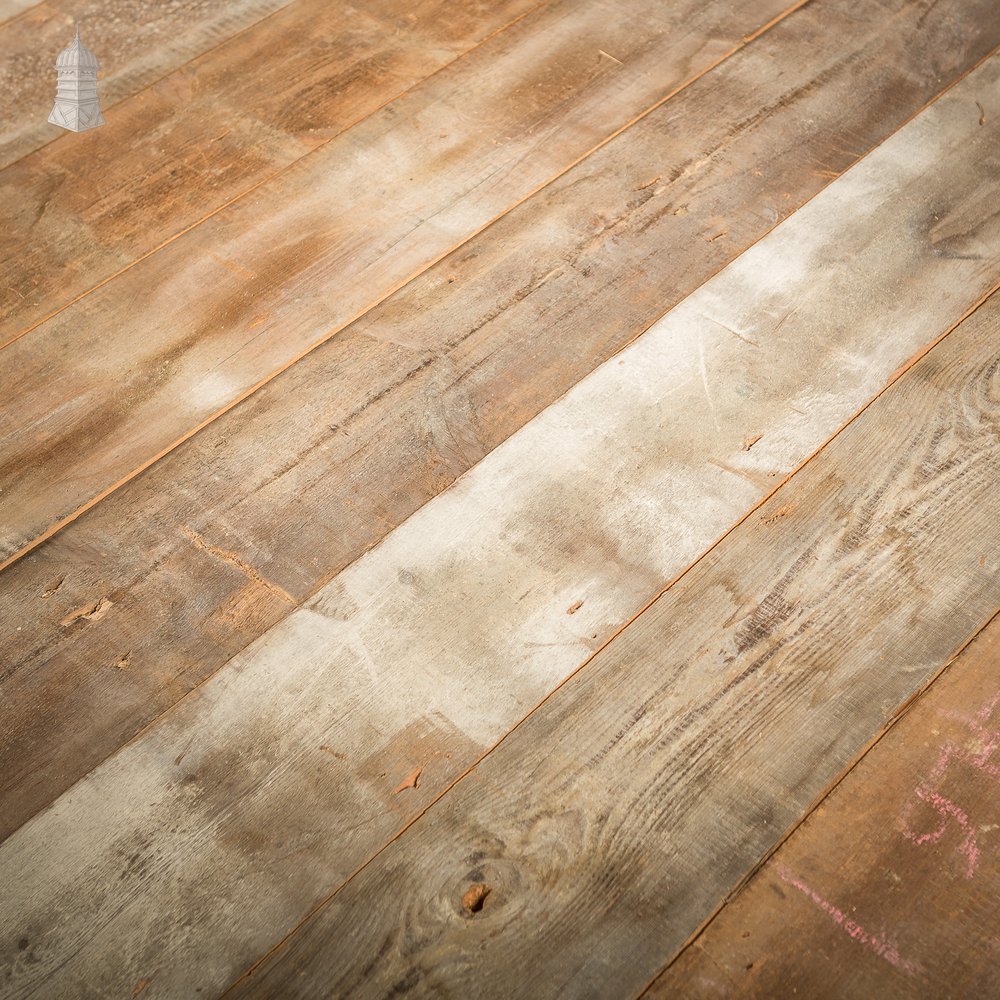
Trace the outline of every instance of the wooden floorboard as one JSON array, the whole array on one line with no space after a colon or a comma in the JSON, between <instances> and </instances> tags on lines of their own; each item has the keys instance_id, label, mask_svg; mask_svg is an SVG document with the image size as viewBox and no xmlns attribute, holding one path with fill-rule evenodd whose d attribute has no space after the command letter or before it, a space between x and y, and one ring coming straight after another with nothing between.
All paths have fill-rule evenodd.
<instances>
[{"instance_id":1,"label":"wooden floorboard","mask_svg":"<svg viewBox=\"0 0 1000 1000\"><path fill-rule=\"evenodd\" d=\"M81 134L70 133L46 122L55 97L55 57L73 40L76 18L80 18L82 41L96 53L101 65L98 87L104 113L174 70L288 4L291 0L229 0L225 3L202 0L139 4L122 0L90 0L86 5L70 0L52 0L27 7L17 3L0 5L0 19L7 10L12 16L0 26L0 88L5 97L0 129L0 168L54 141L94 148L105 133L103 129Z\"/></svg>"},{"instance_id":2,"label":"wooden floorboard","mask_svg":"<svg viewBox=\"0 0 1000 1000\"><path fill-rule=\"evenodd\" d=\"M0 22L6 21L20 15L24 15L25 11L33 7L38 7L43 6L36 0L0 0Z\"/></svg>"},{"instance_id":3,"label":"wooden floorboard","mask_svg":"<svg viewBox=\"0 0 1000 1000\"><path fill-rule=\"evenodd\" d=\"M1000 877L1000 769L997 758L1000 727L1000 618L989 625L833 791L695 942L653 985L650 999L796 996L820 998L966 998L1000 996L1000 939L996 931L1000 909L996 888ZM983 554L996 569L996 550Z\"/></svg>"},{"instance_id":4,"label":"wooden floorboard","mask_svg":"<svg viewBox=\"0 0 1000 1000\"><path fill-rule=\"evenodd\" d=\"M477 996L485 998L634 996L892 716L1000 606L1000 516L995 491L1000 472L1000 302L997 296L945 338L795 477L376 858L227 997ZM961 903L957 889L950 905L996 912L996 893L988 883ZM772 926L795 965L804 964L786 920ZM858 975L829 965L813 982L848 986ZM788 979L777 974L765 996L790 996ZM996 980L995 964L972 953L969 964ZM910 816L915 828L933 824L926 812ZM830 995L890 996L877 990ZM661 996L690 996L667 985ZM790 874L784 895L798 889Z\"/></svg>"},{"instance_id":5,"label":"wooden floorboard","mask_svg":"<svg viewBox=\"0 0 1000 1000\"><path fill-rule=\"evenodd\" d=\"M0 423L0 484L7 508L0 539L0 570L376 304L745 43L744 39L787 9L787 0L741 0L734 15L728 4L683 0L666 9L658 0L561 0L527 17L392 103L4 349L0 393L10 404Z\"/></svg>"},{"instance_id":6,"label":"wooden floorboard","mask_svg":"<svg viewBox=\"0 0 1000 1000\"><path fill-rule=\"evenodd\" d=\"M297 0L119 104L102 129L69 142L52 143L0 172L0 197L16 210L0 239L0 266L6 278L0 297L4 346L80 297L396 98L541 3L537 0L509 0L489 5L385 0L352 10L320 0Z\"/></svg>"},{"instance_id":7,"label":"wooden floorboard","mask_svg":"<svg viewBox=\"0 0 1000 1000\"><path fill-rule=\"evenodd\" d=\"M14 995L88 988L113 994L148 979L149 996L218 990L401 829L653 595L767 492L740 470L780 476L792 470L986 290L996 271L997 222L989 207L997 126L964 113L976 98L995 106L1000 68L994 60L971 75L623 352L524 428L151 728L0 846L0 872L18 873L0 913L23 929L33 961L15 961ZM946 654L952 630L968 630L992 578L981 568L957 577L948 594L971 598L948 609L947 628L933 632L881 595L900 592L898 576L914 564L871 558L871 515L846 533L848 551L828 572L868 566L872 596L890 629L906 627L928 661ZM958 566L964 537L986 540L996 519L963 505L989 489L996 438L958 424L966 448L962 491L925 545L941 545ZM798 491L771 501L749 525L779 540L778 555L818 575L795 586L829 588L814 550L798 562L790 541L801 524L819 532L840 509L828 489L813 521L792 517ZM753 616L771 584L762 562L757 577L729 602L750 624L741 632L744 658L756 646L789 641ZM954 486L955 468L933 462L946 435L901 423L901 433L933 435L922 466L940 491ZM882 469L884 440L851 442L853 462L875 447L863 469ZM932 485L919 477L910 494L917 526ZM885 503L901 498L910 464L881 470L898 489ZM871 508L882 496L864 473L854 485ZM720 607L696 596L689 626ZM849 676L866 654L868 636L842 668ZM974 393L962 411L972 425L983 407ZM928 405L945 397L918 381ZM830 711L853 703L850 685ZM111 612L99 603L86 612L97 619ZM628 677L602 687L623 694ZM696 675L690 683L713 685L719 677ZM858 733L844 730L842 754ZM876 705L870 691L858 708Z\"/></svg>"},{"instance_id":8,"label":"wooden floorboard","mask_svg":"<svg viewBox=\"0 0 1000 1000\"><path fill-rule=\"evenodd\" d=\"M949 80L908 40L919 17L928 51L952 37L955 13L939 6L927 14L915 3L884 3L871 23L858 22L851 1L810 4L582 164L258 394L0 577L0 625L6 656L0 684L1 834L7 835L267 629L615 351L894 128ZM737 448L736 470L761 497L790 468L761 441L745 456L743 438L766 428L741 424L721 433L707 460L722 462ZM965 6L962 29L969 48L951 47L949 74L976 58L1000 27L989 6ZM952 315L946 309L882 360L884 376L945 328ZM739 359L735 336L730 350L709 358L714 372ZM853 100L863 73L865 101ZM788 67L779 80L770 70L776 63ZM726 475L706 463L705 474Z\"/></svg>"}]
</instances>

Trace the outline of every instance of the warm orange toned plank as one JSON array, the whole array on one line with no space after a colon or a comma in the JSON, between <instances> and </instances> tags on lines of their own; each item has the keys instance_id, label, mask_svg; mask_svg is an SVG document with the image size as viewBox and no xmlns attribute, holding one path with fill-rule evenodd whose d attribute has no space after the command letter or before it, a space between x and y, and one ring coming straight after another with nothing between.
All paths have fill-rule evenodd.
<instances>
[{"instance_id":1,"label":"warm orange toned plank","mask_svg":"<svg viewBox=\"0 0 1000 1000\"><path fill-rule=\"evenodd\" d=\"M318 0L297 0L114 107L102 129L47 146L0 172L0 202L10 205L9 219L0 234L0 347L68 304L381 107L530 10L541 5L543 0L515 0L457 5L446 0L374 0L354 9Z\"/></svg>"},{"instance_id":2,"label":"warm orange toned plank","mask_svg":"<svg viewBox=\"0 0 1000 1000\"><path fill-rule=\"evenodd\" d=\"M561 0L536 11L323 147L4 349L0 394L9 404L0 421L0 487L5 499L5 519L0 525L0 567L23 554L383 299L736 49L752 33L789 8L789 0L739 0L739 4L685 0L665 7L657 0Z\"/></svg>"},{"instance_id":3,"label":"warm orange toned plank","mask_svg":"<svg viewBox=\"0 0 1000 1000\"><path fill-rule=\"evenodd\" d=\"M819 998L987 998L1000 994L1000 627L996 618L847 776L645 995L651 999L797 996Z\"/></svg>"}]
</instances>

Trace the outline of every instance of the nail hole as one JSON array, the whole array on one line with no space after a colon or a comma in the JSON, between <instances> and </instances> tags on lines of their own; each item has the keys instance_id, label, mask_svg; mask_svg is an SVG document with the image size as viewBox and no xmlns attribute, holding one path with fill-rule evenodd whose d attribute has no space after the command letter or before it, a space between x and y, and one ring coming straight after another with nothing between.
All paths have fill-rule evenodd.
<instances>
[{"instance_id":1,"label":"nail hole","mask_svg":"<svg viewBox=\"0 0 1000 1000\"><path fill-rule=\"evenodd\" d=\"M478 883L469 887L462 898L462 905L465 910L471 913L477 913L482 910L487 896L491 893L491 888L488 884L482 883Z\"/></svg>"}]
</instances>

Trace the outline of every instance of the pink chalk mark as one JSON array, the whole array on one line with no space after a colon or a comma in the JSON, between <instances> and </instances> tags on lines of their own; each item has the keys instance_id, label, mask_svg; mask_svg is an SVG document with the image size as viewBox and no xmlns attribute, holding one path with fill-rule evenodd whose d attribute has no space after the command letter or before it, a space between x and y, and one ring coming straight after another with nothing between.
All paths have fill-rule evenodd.
<instances>
[{"instance_id":1,"label":"pink chalk mark","mask_svg":"<svg viewBox=\"0 0 1000 1000\"><path fill-rule=\"evenodd\" d=\"M949 710L941 711L941 715L962 722L972 732L979 737L981 748L975 752L948 739L943 743L936 763L927 776L915 789L915 797L927 803L941 815L942 820L937 829L919 834L911 829L908 821L915 804L911 799L900 818L902 834L916 844L936 843L943 836L950 820L956 822L966 834L958 848L966 860L966 878L972 878L976 870L980 854L973 827L965 810L938 792L937 788L952 762L960 762L972 767L1000 782L1000 767L989 760L1000 746L1000 728L988 730L986 724L1000 705L1000 690L979 709L974 717Z\"/></svg>"},{"instance_id":2,"label":"pink chalk mark","mask_svg":"<svg viewBox=\"0 0 1000 1000\"><path fill-rule=\"evenodd\" d=\"M915 795L933 807L942 817L942 821L936 830L919 834L909 828L907 820L913 806L912 801L901 819L904 825L902 832L905 837L918 845L938 842L948 826L949 819L954 820L965 832L965 836L959 848L966 860L966 878L974 877L980 854L974 830L965 811L950 800L933 791L918 786Z\"/></svg>"},{"instance_id":3,"label":"pink chalk mark","mask_svg":"<svg viewBox=\"0 0 1000 1000\"><path fill-rule=\"evenodd\" d=\"M844 929L849 937L871 950L881 958L900 970L912 975L923 972L922 967L918 963L902 958L894 944L888 940L884 932L877 935L865 930L862 926L824 898L791 872L783 863L776 862L774 866L781 879L798 890L808 898L836 924Z\"/></svg>"}]
</instances>

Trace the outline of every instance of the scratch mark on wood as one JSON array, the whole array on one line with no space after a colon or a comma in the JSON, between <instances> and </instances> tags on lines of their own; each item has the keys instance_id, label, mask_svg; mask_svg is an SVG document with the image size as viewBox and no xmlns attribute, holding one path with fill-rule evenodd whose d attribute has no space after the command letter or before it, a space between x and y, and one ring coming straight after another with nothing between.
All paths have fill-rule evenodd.
<instances>
[{"instance_id":1,"label":"scratch mark on wood","mask_svg":"<svg viewBox=\"0 0 1000 1000\"><path fill-rule=\"evenodd\" d=\"M408 789L417 789L423 767L418 767L402 782L394 789L394 794L398 794Z\"/></svg>"},{"instance_id":2,"label":"scratch mark on wood","mask_svg":"<svg viewBox=\"0 0 1000 1000\"><path fill-rule=\"evenodd\" d=\"M706 316L706 318L742 341L757 348L760 347L759 343L741 334L724 323L712 317Z\"/></svg>"},{"instance_id":3,"label":"scratch mark on wood","mask_svg":"<svg viewBox=\"0 0 1000 1000\"><path fill-rule=\"evenodd\" d=\"M765 525L769 525L788 515L792 509L792 504L784 504L771 514L761 518L761 523Z\"/></svg>"},{"instance_id":4,"label":"scratch mark on wood","mask_svg":"<svg viewBox=\"0 0 1000 1000\"><path fill-rule=\"evenodd\" d=\"M42 599L47 599L57 592L64 582L65 577L61 577L46 586L39 596Z\"/></svg>"},{"instance_id":5,"label":"scratch mark on wood","mask_svg":"<svg viewBox=\"0 0 1000 1000\"><path fill-rule=\"evenodd\" d=\"M582 607L584 602L582 600L578 600L571 605L571 606L567 608L567 615L573 615Z\"/></svg>"},{"instance_id":6,"label":"scratch mark on wood","mask_svg":"<svg viewBox=\"0 0 1000 1000\"><path fill-rule=\"evenodd\" d=\"M277 585L265 579L251 566L235 554L227 551L211 544L199 534L186 526L181 526L182 533L187 537L201 550L207 552L228 563L237 569L253 581L264 587L281 599L293 605L297 603L294 598Z\"/></svg>"},{"instance_id":7,"label":"scratch mark on wood","mask_svg":"<svg viewBox=\"0 0 1000 1000\"><path fill-rule=\"evenodd\" d=\"M625 65L622 61L616 58L603 50L599 49L600 55L609 59L619 65Z\"/></svg>"},{"instance_id":8,"label":"scratch mark on wood","mask_svg":"<svg viewBox=\"0 0 1000 1000\"><path fill-rule=\"evenodd\" d=\"M986 118L985 111L982 105L979 101L975 101L976 105L980 113L980 116L978 122L980 126L984 126L986 123Z\"/></svg>"},{"instance_id":9,"label":"scratch mark on wood","mask_svg":"<svg viewBox=\"0 0 1000 1000\"><path fill-rule=\"evenodd\" d=\"M104 617L113 604L108 598L102 597L96 602L79 608L66 615L61 621L61 625L68 626L81 619L96 621Z\"/></svg>"},{"instance_id":10,"label":"scratch mark on wood","mask_svg":"<svg viewBox=\"0 0 1000 1000\"><path fill-rule=\"evenodd\" d=\"M112 664L112 668L118 670L128 670L131 665L131 650L122 655Z\"/></svg>"},{"instance_id":11,"label":"scratch mark on wood","mask_svg":"<svg viewBox=\"0 0 1000 1000\"><path fill-rule=\"evenodd\" d=\"M711 410L713 421L717 430L721 430L721 426L719 422L714 402L711 393L708 381L704 347L704 339L701 333L699 333L699 363L705 396Z\"/></svg>"},{"instance_id":12,"label":"scratch mark on wood","mask_svg":"<svg viewBox=\"0 0 1000 1000\"><path fill-rule=\"evenodd\" d=\"M750 451L754 445L761 440L763 435L758 433L759 434L748 435L743 438L742 451Z\"/></svg>"}]
</instances>

